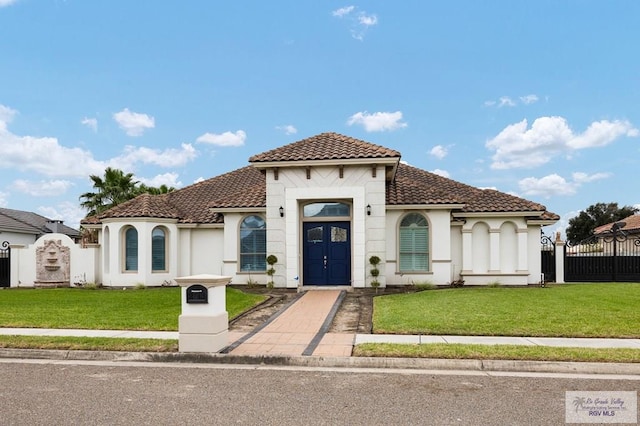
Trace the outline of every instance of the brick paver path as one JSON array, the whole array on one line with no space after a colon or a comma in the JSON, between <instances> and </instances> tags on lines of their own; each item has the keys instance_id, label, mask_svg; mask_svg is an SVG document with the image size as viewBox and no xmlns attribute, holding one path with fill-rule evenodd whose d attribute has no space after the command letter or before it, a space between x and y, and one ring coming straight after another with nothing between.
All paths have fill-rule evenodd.
<instances>
[{"instance_id":1,"label":"brick paver path","mask_svg":"<svg viewBox=\"0 0 640 426\"><path fill-rule=\"evenodd\" d=\"M355 335L351 333L324 333L323 326L341 292L337 290L318 290L316 291L308 291L275 319L260 331L250 337L229 353L235 355L283 355L298 356L302 355L325 356L351 356Z\"/></svg>"}]
</instances>

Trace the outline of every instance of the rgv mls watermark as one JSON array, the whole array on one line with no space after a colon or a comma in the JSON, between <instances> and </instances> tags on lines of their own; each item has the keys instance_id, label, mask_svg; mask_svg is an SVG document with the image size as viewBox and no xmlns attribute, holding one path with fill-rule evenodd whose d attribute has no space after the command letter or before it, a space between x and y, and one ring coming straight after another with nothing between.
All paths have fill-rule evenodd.
<instances>
[{"instance_id":1,"label":"rgv mls watermark","mask_svg":"<svg viewBox=\"0 0 640 426\"><path fill-rule=\"evenodd\" d=\"M637 409L637 391L565 391L565 423L597 423L602 424L613 423L622 424L626 423L637 424L638 420Z\"/></svg>"}]
</instances>

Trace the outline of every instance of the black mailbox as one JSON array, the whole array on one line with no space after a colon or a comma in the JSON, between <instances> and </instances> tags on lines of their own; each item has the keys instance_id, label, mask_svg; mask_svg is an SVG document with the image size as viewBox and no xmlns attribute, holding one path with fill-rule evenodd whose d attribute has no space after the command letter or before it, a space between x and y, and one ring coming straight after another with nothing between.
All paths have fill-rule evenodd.
<instances>
[{"instance_id":1,"label":"black mailbox","mask_svg":"<svg viewBox=\"0 0 640 426\"><path fill-rule=\"evenodd\" d=\"M186 288L186 303L192 303L197 304L199 303L204 304L208 304L208 289L202 285L198 284L190 286Z\"/></svg>"}]
</instances>

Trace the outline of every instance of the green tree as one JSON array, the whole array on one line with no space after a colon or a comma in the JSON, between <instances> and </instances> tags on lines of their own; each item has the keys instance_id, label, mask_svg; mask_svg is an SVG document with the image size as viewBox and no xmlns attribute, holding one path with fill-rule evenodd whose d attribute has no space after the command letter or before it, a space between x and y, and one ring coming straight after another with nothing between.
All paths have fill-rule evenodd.
<instances>
[{"instance_id":1,"label":"green tree","mask_svg":"<svg viewBox=\"0 0 640 426\"><path fill-rule=\"evenodd\" d=\"M569 243L576 244L594 235L593 230L599 226L614 222L621 220L638 212L638 209L630 206L618 207L618 203L597 203L590 206L585 210L580 212L577 216L570 219L566 231L567 239Z\"/></svg>"},{"instance_id":2,"label":"green tree","mask_svg":"<svg viewBox=\"0 0 640 426\"><path fill-rule=\"evenodd\" d=\"M125 173L121 170L108 167L105 171L104 176L90 175L95 191L82 194L79 198L81 207L88 211L87 216L92 216L103 212L117 205L134 198L139 195L145 193L156 195L172 192L175 188L162 185L159 187L149 187L134 180L132 173Z\"/></svg>"}]
</instances>

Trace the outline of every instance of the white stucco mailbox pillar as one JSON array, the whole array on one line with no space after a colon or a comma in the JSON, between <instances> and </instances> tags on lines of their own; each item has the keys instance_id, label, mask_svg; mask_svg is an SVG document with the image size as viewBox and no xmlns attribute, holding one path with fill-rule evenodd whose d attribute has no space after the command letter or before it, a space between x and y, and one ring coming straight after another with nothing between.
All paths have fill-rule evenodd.
<instances>
[{"instance_id":1,"label":"white stucco mailbox pillar","mask_svg":"<svg viewBox=\"0 0 640 426\"><path fill-rule=\"evenodd\" d=\"M182 313L179 317L179 352L215 352L219 351L228 345L228 314L226 310L226 285L230 283L232 277L206 274L197 275L175 278L175 280L181 287Z\"/></svg>"}]
</instances>

